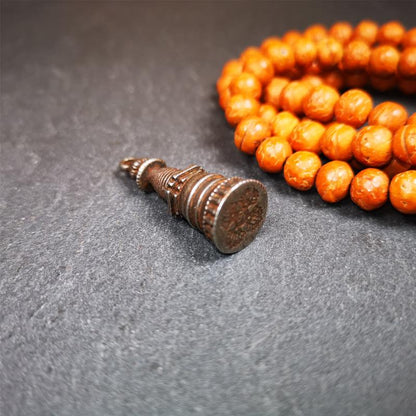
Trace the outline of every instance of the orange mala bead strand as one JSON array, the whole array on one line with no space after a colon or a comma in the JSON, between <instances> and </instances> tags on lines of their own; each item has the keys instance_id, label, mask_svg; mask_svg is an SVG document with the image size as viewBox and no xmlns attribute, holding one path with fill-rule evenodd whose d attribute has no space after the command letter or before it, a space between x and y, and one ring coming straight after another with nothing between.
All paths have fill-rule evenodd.
<instances>
[{"instance_id":1,"label":"orange mala bead strand","mask_svg":"<svg viewBox=\"0 0 416 416\"><path fill-rule=\"evenodd\" d=\"M381 207L389 198L393 207L405 214L416 214L416 162L416 114L409 115L405 107L398 103L387 101L374 106L372 98L364 89L368 84L381 92L397 88L406 94L416 94L416 28L407 29L399 22L393 21L381 24L365 19L354 28L349 22L336 22L328 29L319 24L308 27L303 33L293 30L280 37L270 37L264 40L260 47L250 47L243 51L239 58L227 61L216 84L220 103L229 124L236 127L234 139L236 147L243 152L255 156L260 168L267 173L282 172L287 183L293 188L304 191L315 186L323 200L330 203L338 202L349 194L356 205L368 211ZM320 154L331 160L322 166Z\"/></svg>"}]
</instances>

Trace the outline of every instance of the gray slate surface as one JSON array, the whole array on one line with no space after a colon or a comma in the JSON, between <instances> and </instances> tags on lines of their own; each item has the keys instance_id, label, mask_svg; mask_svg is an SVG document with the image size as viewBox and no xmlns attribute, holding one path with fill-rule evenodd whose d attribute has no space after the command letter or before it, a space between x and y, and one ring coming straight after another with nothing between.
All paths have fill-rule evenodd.
<instances>
[{"instance_id":1,"label":"gray slate surface","mask_svg":"<svg viewBox=\"0 0 416 416\"><path fill-rule=\"evenodd\" d=\"M234 150L233 135L217 105L214 84L224 62L265 37L319 22L329 24L341 18L355 23L365 16L383 22L396 17L408 26L415 25L416 2L396 3L250 3L2 2L1 53L1 142L0 415L17 415L415 415L416 407L415 219L401 215L388 206L369 215L348 201L329 207L313 192L303 194L290 189L280 177L261 172L252 159ZM139 194L133 182L116 172L118 160L129 155L161 157L177 168L197 163L214 172L260 179L269 189L270 210L264 228L249 248L232 256L221 255L197 232L182 221L168 218L165 204L154 195ZM416 111L414 99L392 96Z\"/></svg>"}]
</instances>

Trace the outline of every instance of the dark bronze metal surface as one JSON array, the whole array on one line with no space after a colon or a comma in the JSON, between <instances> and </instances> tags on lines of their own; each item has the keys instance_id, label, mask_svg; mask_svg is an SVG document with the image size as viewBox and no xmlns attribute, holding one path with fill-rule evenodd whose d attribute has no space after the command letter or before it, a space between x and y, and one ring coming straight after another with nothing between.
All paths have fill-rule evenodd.
<instances>
[{"instance_id":1,"label":"dark bronze metal surface","mask_svg":"<svg viewBox=\"0 0 416 416\"><path fill-rule=\"evenodd\" d=\"M223 253L234 253L246 247L255 237L264 222L267 209L267 193L263 184L256 180L244 179L237 177L227 178L222 175L209 173L196 164L182 170L168 167L162 159L132 158L125 158L120 163L120 168L128 173L136 182L139 188L146 192L154 191L166 201L171 215L185 218L191 225L200 231Z\"/></svg>"}]
</instances>

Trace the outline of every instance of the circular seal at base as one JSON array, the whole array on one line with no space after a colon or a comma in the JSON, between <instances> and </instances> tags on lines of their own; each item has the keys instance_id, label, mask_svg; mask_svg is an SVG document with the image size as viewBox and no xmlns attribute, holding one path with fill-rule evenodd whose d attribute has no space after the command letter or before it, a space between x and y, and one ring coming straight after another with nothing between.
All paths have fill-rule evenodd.
<instances>
[{"instance_id":1,"label":"circular seal at base","mask_svg":"<svg viewBox=\"0 0 416 416\"><path fill-rule=\"evenodd\" d=\"M223 181L216 187L209 197L204 211L203 228L205 235L212 241L219 251L228 254L234 253L244 248L252 242L263 224L266 216L267 208L267 191L263 184L256 180L247 180L235 177Z\"/></svg>"}]
</instances>

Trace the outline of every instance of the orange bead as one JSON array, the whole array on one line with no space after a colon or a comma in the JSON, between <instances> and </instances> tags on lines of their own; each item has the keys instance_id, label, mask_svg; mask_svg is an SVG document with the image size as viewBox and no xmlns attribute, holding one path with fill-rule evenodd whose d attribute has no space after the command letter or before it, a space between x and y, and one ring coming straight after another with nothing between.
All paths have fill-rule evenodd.
<instances>
[{"instance_id":1,"label":"orange bead","mask_svg":"<svg viewBox=\"0 0 416 416\"><path fill-rule=\"evenodd\" d=\"M382 169L389 177L391 179L399 173L407 171L411 166L410 164L401 162L402 161L395 159L397 158L393 158L390 162L386 167Z\"/></svg>"},{"instance_id":2,"label":"orange bead","mask_svg":"<svg viewBox=\"0 0 416 416\"><path fill-rule=\"evenodd\" d=\"M312 119L322 122L328 122L333 119L334 113L334 108L336 103L340 97L338 91L331 87L326 85L320 85L322 86L315 87L305 98L303 102L303 110L306 116Z\"/></svg>"},{"instance_id":3,"label":"orange bead","mask_svg":"<svg viewBox=\"0 0 416 416\"><path fill-rule=\"evenodd\" d=\"M412 47L416 46L416 27L414 27L406 32L403 37L402 42L402 44L403 48Z\"/></svg>"},{"instance_id":4,"label":"orange bead","mask_svg":"<svg viewBox=\"0 0 416 416\"><path fill-rule=\"evenodd\" d=\"M230 86L231 95L235 95L239 94L257 99L261 98L262 91L262 87L260 82L254 74L244 72L239 75L235 76L235 78L231 81Z\"/></svg>"},{"instance_id":5,"label":"orange bead","mask_svg":"<svg viewBox=\"0 0 416 416\"><path fill-rule=\"evenodd\" d=\"M361 88L365 86L368 82L369 80L369 76L367 72L365 71L357 71L359 72L349 73L345 73L344 78L345 86L349 88Z\"/></svg>"},{"instance_id":6,"label":"orange bead","mask_svg":"<svg viewBox=\"0 0 416 416\"><path fill-rule=\"evenodd\" d=\"M245 61L243 68L244 72L250 73L254 75L260 82L260 83L264 85L270 82L274 75L274 70L272 62L266 57L262 55L254 55L248 57Z\"/></svg>"},{"instance_id":7,"label":"orange bead","mask_svg":"<svg viewBox=\"0 0 416 416\"><path fill-rule=\"evenodd\" d=\"M234 138L234 142L236 147L243 152L251 155L255 154L256 151L261 142L271 135L271 130L268 123L260 117L252 116L244 119L239 123L235 131Z\"/></svg>"},{"instance_id":8,"label":"orange bead","mask_svg":"<svg viewBox=\"0 0 416 416\"><path fill-rule=\"evenodd\" d=\"M375 22L368 20L362 20L356 27L353 34L353 39L361 40L365 42L370 46L374 44L376 40L378 32L378 26Z\"/></svg>"},{"instance_id":9,"label":"orange bead","mask_svg":"<svg viewBox=\"0 0 416 416\"><path fill-rule=\"evenodd\" d=\"M280 99L282 91L290 82L288 78L278 77L274 77L271 81L265 88L264 97L265 102L273 105L278 109L280 106Z\"/></svg>"},{"instance_id":10,"label":"orange bead","mask_svg":"<svg viewBox=\"0 0 416 416\"><path fill-rule=\"evenodd\" d=\"M378 169L368 168L359 172L354 178L351 183L350 194L352 201L361 208L367 211L378 209L386 203L388 198L389 178L384 172Z\"/></svg>"},{"instance_id":11,"label":"orange bead","mask_svg":"<svg viewBox=\"0 0 416 416\"><path fill-rule=\"evenodd\" d=\"M369 125L378 125L385 126L393 132L397 130L405 124L408 118L408 114L405 108L401 105L393 102L387 101L376 106L370 113L368 120Z\"/></svg>"},{"instance_id":12,"label":"orange bead","mask_svg":"<svg viewBox=\"0 0 416 416\"><path fill-rule=\"evenodd\" d=\"M295 127L290 136L288 140L294 151L299 151L301 150L313 152L319 154L321 149L320 148L320 141L325 131L325 127L320 123L312 120L304 119Z\"/></svg>"},{"instance_id":13,"label":"orange bead","mask_svg":"<svg viewBox=\"0 0 416 416\"><path fill-rule=\"evenodd\" d=\"M280 39L274 35L263 40L262 45L261 43L260 50L264 55L269 46L275 44L276 42L280 42Z\"/></svg>"},{"instance_id":14,"label":"orange bead","mask_svg":"<svg viewBox=\"0 0 416 416\"><path fill-rule=\"evenodd\" d=\"M399 62L398 63L398 71L401 76L405 78L416 78L416 47L408 47L401 53Z\"/></svg>"},{"instance_id":15,"label":"orange bead","mask_svg":"<svg viewBox=\"0 0 416 416\"><path fill-rule=\"evenodd\" d=\"M305 38L299 38L294 45L294 52L295 60L297 64L303 67L307 67L311 65L315 61L317 54L317 49L315 44L312 40Z\"/></svg>"},{"instance_id":16,"label":"orange bead","mask_svg":"<svg viewBox=\"0 0 416 416\"><path fill-rule=\"evenodd\" d=\"M336 69L323 74L322 73L322 78L324 83L336 89L336 90L340 90L344 85L344 77L341 71L337 69Z\"/></svg>"},{"instance_id":17,"label":"orange bead","mask_svg":"<svg viewBox=\"0 0 416 416\"><path fill-rule=\"evenodd\" d=\"M341 61L343 54L343 47L341 43L336 40L332 38L325 38L318 42L317 47L317 53L318 61L322 67L326 68L335 66Z\"/></svg>"},{"instance_id":18,"label":"orange bead","mask_svg":"<svg viewBox=\"0 0 416 416\"><path fill-rule=\"evenodd\" d=\"M353 32L353 27L347 22L339 22L337 23L336 23L331 27L329 31L329 35L335 39L343 45L347 44L350 40L352 36Z\"/></svg>"},{"instance_id":19,"label":"orange bead","mask_svg":"<svg viewBox=\"0 0 416 416\"><path fill-rule=\"evenodd\" d=\"M396 158L402 162L410 164L416 167L416 124L408 124L398 129L394 135L393 140L392 147L393 153Z\"/></svg>"},{"instance_id":20,"label":"orange bead","mask_svg":"<svg viewBox=\"0 0 416 416\"><path fill-rule=\"evenodd\" d=\"M309 83L300 81L291 81L282 91L280 97L280 106L283 110L290 111L296 114L301 114L303 111L303 101L310 91L311 87Z\"/></svg>"},{"instance_id":21,"label":"orange bead","mask_svg":"<svg viewBox=\"0 0 416 416\"><path fill-rule=\"evenodd\" d=\"M381 77L387 77L391 76L395 74L397 69L400 57L400 54L397 49L392 46L387 45L383 45L377 47L373 49L370 56L369 65L369 72L373 75Z\"/></svg>"},{"instance_id":22,"label":"orange bead","mask_svg":"<svg viewBox=\"0 0 416 416\"><path fill-rule=\"evenodd\" d=\"M328 126L320 141L320 147L323 153L328 159L335 160L347 161L351 159L353 155L352 152L352 143L357 131L352 127L348 125L339 123L333 123Z\"/></svg>"},{"instance_id":23,"label":"orange bead","mask_svg":"<svg viewBox=\"0 0 416 416\"><path fill-rule=\"evenodd\" d=\"M234 75L232 76L238 75L243 72L243 65L241 61L234 59L226 62L224 66L222 71L222 75Z\"/></svg>"},{"instance_id":24,"label":"orange bead","mask_svg":"<svg viewBox=\"0 0 416 416\"><path fill-rule=\"evenodd\" d=\"M240 61L244 64L245 62L249 57L262 55L262 53L260 49L252 46L247 48L241 53L240 57Z\"/></svg>"},{"instance_id":25,"label":"orange bead","mask_svg":"<svg viewBox=\"0 0 416 416\"><path fill-rule=\"evenodd\" d=\"M216 83L217 92L220 94L221 94L221 92L229 88L230 85L232 80L234 79L235 75L229 74L224 74L226 75L221 75L218 79Z\"/></svg>"},{"instance_id":26,"label":"orange bead","mask_svg":"<svg viewBox=\"0 0 416 416\"><path fill-rule=\"evenodd\" d=\"M393 206L400 212L404 214L416 214L416 170L409 170L395 176L391 182L389 190L390 192L390 200Z\"/></svg>"},{"instance_id":27,"label":"orange bead","mask_svg":"<svg viewBox=\"0 0 416 416\"><path fill-rule=\"evenodd\" d=\"M306 191L312 188L315 182L316 175L322 164L320 158L315 153L306 151L300 151L291 155L286 161L284 168L284 177L287 183L292 187L302 191Z\"/></svg>"},{"instance_id":28,"label":"orange bead","mask_svg":"<svg viewBox=\"0 0 416 416\"><path fill-rule=\"evenodd\" d=\"M269 123L271 123L276 115L277 113L276 109L273 105L267 104L261 104L257 115Z\"/></svg>"},{"instance_id":29,"label":"orange bead","mask_svg":"<svg viewBox=\"0 0 416 416\"><path fill-rule=\"evenodd\" d=\"M301 33L295 30L290 30L283 36L282 40L283 42L289 44L287 45L294 46L295 42L302 37Z\"/></svg>"},{"instance_id":30,"label":"orange bead","mask_svg":"<svg viewBox=\"0 0 416 416\"><path fill-rule=\"evenodd\" d=\"M394 46L398 46L402 41L403 37L405 33L405 29L403 25L395 20L390 22L386 23L379 28L377 35L377 40L379 44L385 44Z\"/></svg>"},{"instance_id":31,"label":"orange bead","mask_svg":"<svg viewBox=\"0 0 416 416\"><path fill-rule=\"evenodd\" d=\"M270 60L274 66L276 73L281 74L292 69L295 64L295 59L292 47L281 41L277 40L269 43L264 49L264 53Z\"/></svg>"},{"instance_id":32,"label":"orange bead","mask_svg":"<svg viewBox=\"0 0 416 416\"><path fill-rule=\"evenodd\" d=\"M272 131L273 135L277 136L286 140L288 140L291 134L294 129L299 123L299 119L294 115L290 112L285 111L278 113L275 117L272 122Z\"/></svg>"},{"instance_id":33,"label":"orange bead","mask_svg":"<svg viewBox=\"0 0 416 416\"><path fill-rule=\"evenodd\" d=\"M381 126L366 126L357 133L353 141L352 146L353 154L356 160L367 166L376 167L384 166L391 160L392 154L392 133L388 128Z\"/></svg>"},{"instance_id":34,"label":"orange bead","mask_svg":"<svg viewBox=\"0 0 416 416\"><path fill-rule=\"evenodd\" d=\"M226 107L230 98L231 98L231 93L229 88L227 88L219 93L219 101L218 101L221 108L225 110Z\"/></svg>"},{"instance_id":35,"label":"orange bead","mask_svg":"<svg viewBox=\"0 0 416 416\"><path fill-rule=\"evenodd\" d=\"M261 143L256 152L256 158L260 168L264 171L270 173L276 173L281 171L286 160L292 153L291 147L287 141L280 137L274 136L268 138Z\"/></svg>"},{"instance_id":36,"label":"orange bead","mask_svg":"<svg viewBox=\"0 0 416 416\"><path fill-rule=\"evenodd\" d=\"M370 47L364 41L358 40L353 40L345 47L342 60L342 69L349 71L358 71L365 70L368 65L371 53Z\"/></svg>"},{"instance_id":37,"label":"orange bead","mask_svg":"<svg viewBox=\"0 0 416 416\"><path fill-rule=\"evenodd\" d=\"M370 76L370 83L373 88L379 91L384 92L395 88L397 84L397 81L395 76L394 75L386 78L385 77L381 77L373 76L374 75Z\"/></svg>"},{"instance_id":38,"label":"orange bead","mask_svg":"<svg viewBox=\"0 0 416 416\"><path fill-rule=\"evenodd\" d=\"M408 119L406 124L416 124L416 113L413 113Z\"/></svg>"},{"instance_id":39,"label":"orange bead","mask_svg":"<svg viewBox=\"0 0 416 416\"><path fill-rule=\"evenodd\" d=\"M326 37L327 37L327 30L324 25L316 24L307 28L304 33L304 36L314 42L318 42Z\"/></svg>"},{"instance_id":40,"label":"orange bead","mask_svg":"<svg viewBox=\"0 0 416 416\"><path fill-rule=\"evenodd\" d=\"M319 194L324 201L331 203L336 203L343 199L347 196L351 182L354 176L354 172L348 163L343 161L331 161L320 168L316 177L316 187Z\"/></svg>"},{"instance_id":41,"label":"orange bead","mask_svg":"<svg viewBox=\"0 0 416 416\"><path fill-rule=\"evenodd\" d=\"M239 94L230 97L227 103L225 110L225 116L227 120L230 125L234 125L238 124L241 120L249 116L257 115L259 108L260 104L258 101L251 97L244 96Z\"/></svg>"},{"instance_id":42,"label":"orange bead","mask_svg":"<svg viewBox=\"0 0 416 416\"><path fill-rule=\"evenodd\" d=\"M364 91L357 89L352 89L342 94L335 106L335 116L337 121L343 123L350 125L354 127L359 127L365 123L372 109L373 105L371 97Z\"/></svg>"}]
</instances>

